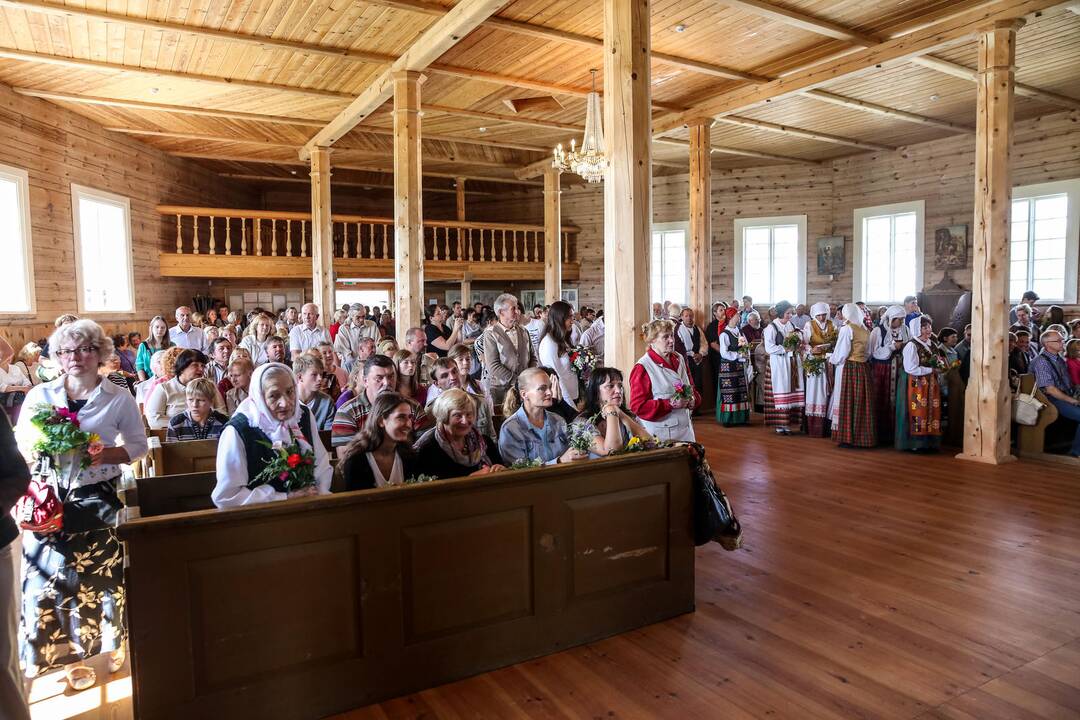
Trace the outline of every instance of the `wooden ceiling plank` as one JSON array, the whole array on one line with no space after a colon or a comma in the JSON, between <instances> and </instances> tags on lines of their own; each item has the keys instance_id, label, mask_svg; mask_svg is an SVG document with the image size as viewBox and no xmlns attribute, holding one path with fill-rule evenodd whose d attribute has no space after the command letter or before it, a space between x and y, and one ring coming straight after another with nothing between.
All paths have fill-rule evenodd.
<instances>
[{"instance_id":1,"label":"wooden ceiling plank","mask_svg":"<svg viewBox=\"0 0 1080 720\"><path fill-rule=\"evenodd\" d=\"M859 111L871 113L908 122L931 126L959 133L965 133L974 134L976 128L961 124L921 115L874 103L840 95L823 90L815 89L802 94L806 97Z\"/></svg>"},{"instance_id":2,"label":"wooden ceiling plank","mask_svg":"<svg viewBox=\"0 0 1080 720\"><path fill-rule=\"evenodd\" d=\"M722 123L745 127L835 144L845 145L869 150L888 151L895 150L896 147L888 145L839 136L831 134L803 129L775 123L738 116L720 116L715 119L714 123Z\"/></svg>"},{"instance_id":3,"label":"wooden ceiling plank","mask_svg":"<svg viewBox=\"0 0 1080 720\"><path fill-rule=\"evenodd\" d=\"M421 35L419 39L352 102L311 139L301 152L301 158L309 155L312 148L319 147L329 147L390 98L393 93L393 73L404 71L423 71L480 24L485 19L497 12L510 0L460 0L451 11L442 16Z\"/></svg>"},{"instance_id":4,"label":"wooden ceiling plank","mask_svg":"<svg viewBox=\"0 0 1080 720\"><path fill-rule=\"evenodd\" d=\"M978 82L978 71L961 64L935 57L917 57L910 61L915 64L948 75L973 82ZM1080 110L1080 100L1021 83L1016 83L1014 89L1016 94L1045 102L1049 104L1073 110Z\"/></svg>"}]
</instances>

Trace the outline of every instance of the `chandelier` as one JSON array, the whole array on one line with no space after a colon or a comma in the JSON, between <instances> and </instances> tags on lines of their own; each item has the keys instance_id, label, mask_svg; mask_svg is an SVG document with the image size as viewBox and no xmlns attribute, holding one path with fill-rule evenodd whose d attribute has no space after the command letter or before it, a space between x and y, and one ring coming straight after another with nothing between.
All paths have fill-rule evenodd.
<instances>
[{"instance_id":1,"label":"chandelier","mask_svg":"<svg viewBox=\"0 0 1080 720\"><path fill-rule=\"evenodd\" d=\"M571 139L571 147L569 153L564 151L561 143L554 149L553 167L562 171L569 171L579 175L590 183L602 182L608 162L605 152L600 100L595 88L596 69L590 70L592 77L592 88L587 97L587 105L585 129L580 149L576 148L575 141Z\"/></svg>"}]
</instances>

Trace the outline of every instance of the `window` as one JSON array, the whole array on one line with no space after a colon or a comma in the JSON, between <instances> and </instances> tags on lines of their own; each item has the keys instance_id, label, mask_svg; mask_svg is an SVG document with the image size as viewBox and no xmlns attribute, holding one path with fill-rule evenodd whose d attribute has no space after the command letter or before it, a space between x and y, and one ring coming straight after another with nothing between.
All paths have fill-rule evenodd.
<instances>
[{"instance_id":1,"label":"window","mask_svg":"<svg viewBox=\"0 0 1080 720\"><path fill-rule=\"evenodd\" d=\"M72 184L73 221L76 255L78 260L77 279L78 304L80 312L133 312L134 308L130 230L130 204L127 198L81 186Z\"/></svg>"},{"instance_id":2,"label":"window","mask_svg":"<svg viewBox=\"0 0 1080 720\"><path fill-rule=\"evenodd\" d=\"M1077 302L1077 250L1080 215L1080 179L1014 188L1011 217L1009 284L1010 301L1018 302L1026 290L1033 290L1040 296L1040 300L1073 303Z\"/></svg>"},{"instance_id":3,"label":"window","mask_svg":"<svg viewBox=\"0 0 1080 720\"><path fill-rule=\"evenodd\" d=\"M923 284L924 220L925 202L919 201L856 209L854 213L854 282L853 293L855 299L874 304L899 303L907 296L916 294Z\"/></svg>"},{"instance_id":4,"label":"window","mask_svg":"<svg viewBox=\"0 0 1080 720\"><path fill-rule=\"evenodd\" d=\"M673 223L669 224L654 224L652 230L652 239L650 259L650 302L660 302L669 301L685 305L688 300L688 258L687 254L688 232L688 223Z\"/></svg>"},{"instance_id":5,"label":"window","mask_svg":"<svg viewBox=\"0 0 1080 720\"><path fill-rule=\"evenodd\" d=\"M26 171L16 168L0 165L0 254L4 261L0 265L0 314L29 314L35 311L32 252L28 192L28 177Z\"/></svg>"},{"instance_id":6,"label":"window","mask_svg":"<svg viewBox=\"0 0 1080 720\"><path fill-rule=\"evenodd\" d=\"M806 215L735 220L735 293L737 297L748 295L752 297L755 304L772 304L784 300L794 303L801 302L805 295L806 259Z\"/></svg>"}]
</instances>

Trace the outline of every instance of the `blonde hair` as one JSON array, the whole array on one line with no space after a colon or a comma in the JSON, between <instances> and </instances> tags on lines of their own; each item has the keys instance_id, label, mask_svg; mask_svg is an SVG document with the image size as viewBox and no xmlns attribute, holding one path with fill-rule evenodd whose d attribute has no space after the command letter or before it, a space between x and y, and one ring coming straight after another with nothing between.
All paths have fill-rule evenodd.
<instances>
[{"instance_id":1,"label":"blonde hair","mask_svg":"<svg viewBox=\"0 0 1080 720\"><path fill-rule=\"evenodd\" d=\"M504 417L508 417L517 411L519 407L523 404L523 395L529 385L530 379L538 374L545 379L549 378L547 370L540 367L531 367L522 371L517 378L516 384L508 389L503 402L503 413Z\"/></svg>"},{"instance_id":2,"label":"blonde hair","mask_svg":"<svg viewBox=\"0 0 1080 720\"><path fill-rule=\"evenodd\" d=\"M1065 341L1065 354L1067 358L1076 358L1080 359L1080 338L1073 338Z\"/></svg>"},{"instance_id":3,"label":"blonde hair","mask_svg":"<svg viewBox=\"0 0 1080 720\"><path fill-rule=\"evenodd\" d=\"M194 312L191 316L191 322L192 326L202 328L204 325L205 319L203 314L199 312Z\"/></svg>"},{"instance_id":4,"label":"blonde hair","mask_svg":"<svg viewBox=\"0 0 1080 720\"><path fill-rule=\"evenodd\" d=\"M651 344L659 337L665 333L670 334L674 334L674 325L670 320L664 319L659 319L648 322L641 326L641 331L646 344Z\"/></svg>"},{"instance_id":5,"label":"blonde hair","mask_svg":"<svg viewBox=\"0 0 1080 720\"><path fill-rule=\"evenodd\" d=\"M176 363L179 356L185 349L178 346L174 346L162 351L163 353L160 363L162 371L164 377L171 378L175 376Z\"/></svg>"},{"instance_id":6,"label":"blonde hair","mask_svg":"<svg viewBox=\"0 0 1080 720\"><path fill-rule=\"evenodd\" d=\"M325 366L320 354L315 350L310 350L296 357L293 361L293 368L294 372L298 378L304 373L310 370L315 370L320 374L325 373Z\"/></svg>"},{"instance_id":7,"label":"blonde hair","mask_svg":"<svg viewBox=\"0 0 1080 720\"><path fill-rule=\"evenodd\" d=\"M376 353L390 357L396 353L398 349L396 341L394 338L389 337L379 340L376 346Z\"/></svg>"},{"instance_id":8,"label":"blonde hair","mask_svg":"<svg viewBox=\"0 0 1080 720\"><path fill-rule=\"evenodd\" d=\"M254 369L254 365L249 355L237 356L234 350L233 356L232 354L228 367L229 371L235 367L239 367L241 371L245 371L249 374L253 373Z\"/></svg>"},{"instance_id":9,"label":"blonde hair","mask_svg":"<svg viewBox=\"0 0 1080 720\"><path fill-rule=\"evenodd\" d=\"M98 367L104 366L107 360L114 352L113 340L105 333L99 324L91 320L76 320L67 324L60 325L50 336L49 343L50 357L58 357L57 353L62 343L69 342L84 343L94 346L99 354Z\"/></svg>"},{"instance_id":10,"label":"blonde hair","mask_svg":"<svg viewBox=\"0 0 1080 720\"><path fill-rule=\"evenodd\" d=\"M450 414L454 411L471 411L475 416L477 412L476 403L468 393L458 388L452 388L441 393L432 404L431 409L436 421L439 425L446 424L449 420Z\"/></svg>"},{"instance_id":11,"label":"blonde hair","mask_svg":"<svg viewBox=\"0 0 1080 720\"><path fill-rule=\"evenodd\" d=\"M42 352L42 348L35 342L28 342L19 350L14 359L17 361L30 365L38 361Z\"/></svg>"},{"instance_id":12,"label":"blonde hair","mask_svg":"<svg viewBox=\"0 0 1080 720\"><path fill-rule=\"evenodd\" d=\"M217 395L217 391L212 381L206 378L196 378L185 384L185 395L186 399L191 399L196 396L201 395L212 404L216 401Z\"/></svg>"}]
</instances>

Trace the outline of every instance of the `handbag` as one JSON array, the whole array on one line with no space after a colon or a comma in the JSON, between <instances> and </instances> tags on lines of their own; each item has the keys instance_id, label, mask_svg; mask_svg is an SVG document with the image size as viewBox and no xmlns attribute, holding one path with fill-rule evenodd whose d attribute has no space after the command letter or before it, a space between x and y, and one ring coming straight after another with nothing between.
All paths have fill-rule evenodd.
<instances>
[{"instance_id":1,"label":"handbag","mask_svg":"<svg viewBox=\"0 0 1080 720\"><path fill-rule=\"evenodd\" d=\"M712 472L706 460L704 447L697 443L687 443L693 470L693 494L694 544L699 546L715 540L726 550L731 551L739 549L742 544L742 526L734 515L731 505L725 494L717 486Z\"/></svg>"},{"instance_id":2,"label":"handbag","mask_svg":"<svg viewBox=\"0 0 1080 720\"><path fill-rule=\"evenodd\" d=\"M1034 384L1031 391L1028 395L1018 391L1013 397L1012 410L1013 421L1019 425L1030 426L1037 425L1039 413L1045 404L1034 397L1038 386Z\"/></svg>"},{"instance_id":3,"label":"handbag","mask_svg":"<svg viewBox=\"0 0 1080 720\"><path fill-rule=\"evenodd\" d=\"M26 493L17 502L11 513L20 529L27 530L40 534L55 533L63 528L64 510L63 502L59 498L56 486L56 477L50 457L41 457L36 464Z\"/></svg>"}]
</instances>

